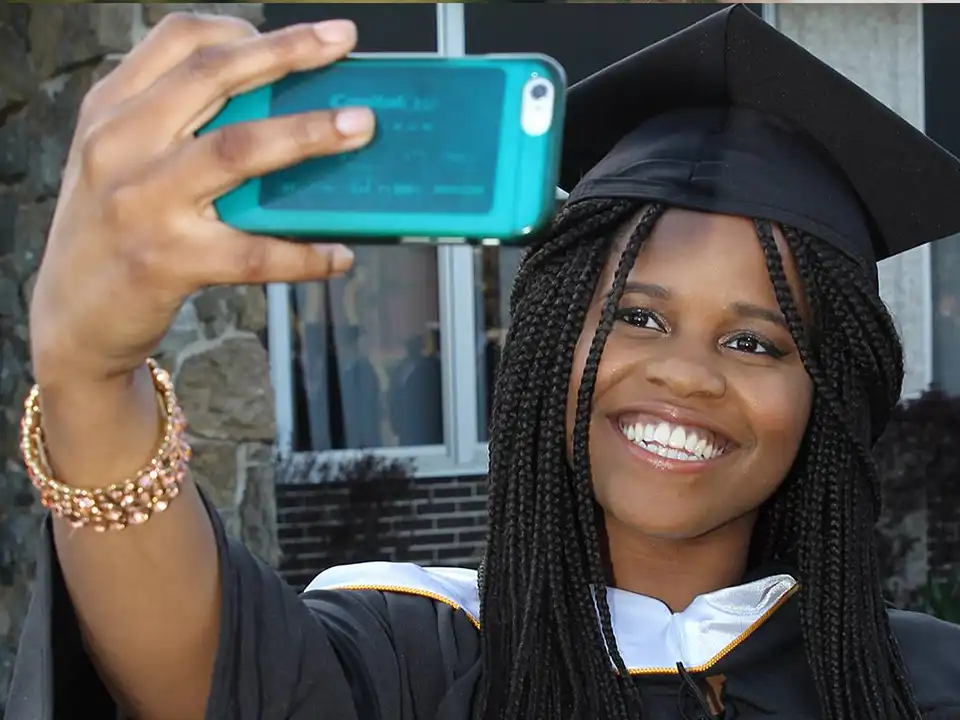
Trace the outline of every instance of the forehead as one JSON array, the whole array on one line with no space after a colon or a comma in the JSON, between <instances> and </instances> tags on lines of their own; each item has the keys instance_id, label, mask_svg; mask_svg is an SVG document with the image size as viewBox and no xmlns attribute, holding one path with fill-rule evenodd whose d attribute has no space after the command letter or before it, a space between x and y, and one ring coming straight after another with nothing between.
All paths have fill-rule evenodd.
<instances>
[{"instance_id":1,"label":"forehead","mask_svg":"<svg viewBox=\"0 0 960 720\"><path fill-rule=\"evenodd\" d=\"M717 302L749 299L754 302L761 300L776 306L776 298L770 279L767 262L753 221L746 218L669 208L661 217L644 243L631 275L683 292L717 296ZM779 229L774 227L774 235L787 278L795 297L802 300L793 258ZM615 246L621 251L635 228L639 215L621 229Z\"/></svg>"}]
</instances>

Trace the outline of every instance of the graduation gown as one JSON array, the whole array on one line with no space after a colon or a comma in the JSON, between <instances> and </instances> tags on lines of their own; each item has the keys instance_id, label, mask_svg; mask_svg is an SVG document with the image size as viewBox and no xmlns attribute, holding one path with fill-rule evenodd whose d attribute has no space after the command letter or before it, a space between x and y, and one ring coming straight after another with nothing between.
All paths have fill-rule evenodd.
<instances>
[{"instance_id":1,"label":"graduation gown","mask_svg":"<svg viewBox=\"0 0 960 720\"><path fill-rule=\"evenodd\" d=\"M236 542L228 539L217 515L208 505L216 532L222 576L222 628L206 715L209 720L469 720L482 667L478 627L479 608L475 572L461 569L427 569L400 563L369 563L335 568L321 573L301 596ZM741 720L815 720L819 717L817 696L805 661L799 630L796 582L787 574L775 574L702 596L682 613L674 614L658 601L616 589L609 596L620 649L644 698L645 720L700 720L705 716L689 684L677 671L676 662L682 662L693 678L716 674L726 675L723 697L730 718ZM118 712L87 657L53 549L49 518L44 526L35 592L25 625L7 707L7 720L115 720ZM890 611L925 720L960 719L960 627L917 613Z\"/></svg>"}]
</instances>

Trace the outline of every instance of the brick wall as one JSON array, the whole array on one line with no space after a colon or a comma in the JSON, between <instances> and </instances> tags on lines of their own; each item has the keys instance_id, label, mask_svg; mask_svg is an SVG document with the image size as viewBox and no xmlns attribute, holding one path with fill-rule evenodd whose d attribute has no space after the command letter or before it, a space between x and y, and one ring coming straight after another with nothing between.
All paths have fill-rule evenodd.
<instances>
[{"instance_id":1,"label":"brick wall","mask_svg":"<svg viewBox=\"0 0 960 720\"><path fill-rule=\"evenodd\" d=\"M408 499L393 503L381 514L377 526L379 550L362 551L360 556L346 557L340 548L332 546L331 536L344 525L344 514L350 511L346 503L346 488L340 483L277 486L278 530L282 557L279 573L294 587L301 589L319 572L327 567L345 562L378 560L407 561L425 565L443 565L475 568L479 563L486 532L486 491L484 477L420 479L414 481Z\"/></svg>"}]
</instances>

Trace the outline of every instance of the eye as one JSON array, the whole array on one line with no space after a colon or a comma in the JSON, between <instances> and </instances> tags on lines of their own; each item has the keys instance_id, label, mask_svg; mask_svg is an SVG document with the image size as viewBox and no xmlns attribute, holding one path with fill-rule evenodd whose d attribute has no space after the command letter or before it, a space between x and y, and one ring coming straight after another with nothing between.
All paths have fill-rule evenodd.
<instances>
[{"instance_id":1,"label":"eye","mask_svg":"<svg viewBox=\"0 0 960 720\"><path fill-rule=\"evenodd\" d=\"M783 358L787 353L782 350L770 341L764 340L752 334L746 333L741 333L728 338L723 344L723 346L741 353L753 355L767 355L775 359Z\"/></svg>"},{"instance_id":2,"label":"eye","mask_svg":"<svg viewBox=\"0 0 960 720\"><path fill-rule=\"evenodd\" d=\"M616 319L640 329L652 329L662 333L667 332L667 325L657 314L649 310L640 308L626 308L618 311L616 315Z\"/></svg>"}]
</instances>

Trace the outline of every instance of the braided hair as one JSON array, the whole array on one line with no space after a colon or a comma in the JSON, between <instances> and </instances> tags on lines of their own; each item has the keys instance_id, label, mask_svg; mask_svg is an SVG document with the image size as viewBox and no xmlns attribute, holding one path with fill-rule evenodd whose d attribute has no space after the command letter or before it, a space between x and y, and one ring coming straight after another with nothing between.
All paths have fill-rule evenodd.
<instances>
[{"instance_id":1,"label":"braided hair","mask_svg":"<svg viewBox=\"0 0 960 720\"><path fill-rule=\"evenodd\" d=\"M643 245L665 208L629 200L588 200L566 206L558 216L551 231L533 242L518 271L511 299L512 320L503 351L491 419L489 489L489 537L480 580L484 676L480 686L478 716L486 720L611 718L634 720L643 716L641 699L618 651L605 590L604 548L592 486L588 446L588 426L599 361L630 271ZM882 600L873 529L880 512L879 478L869 450L898 400L903 376L902 350L893 322L859 265L807 233L782 227L813 318L805 327L789 287L770 222L754 222L776 297L814 387L812 414L801 449L787 478L760 512L751 547L751 562L780 561L795 567L803 586L799 606L806 652L825 720L916 720L920 717ZM568 460L565 412L575 349L618 228L643 211L621 255L582 374L572 437L573 456Z\"/></svg>"}]
</instances>

